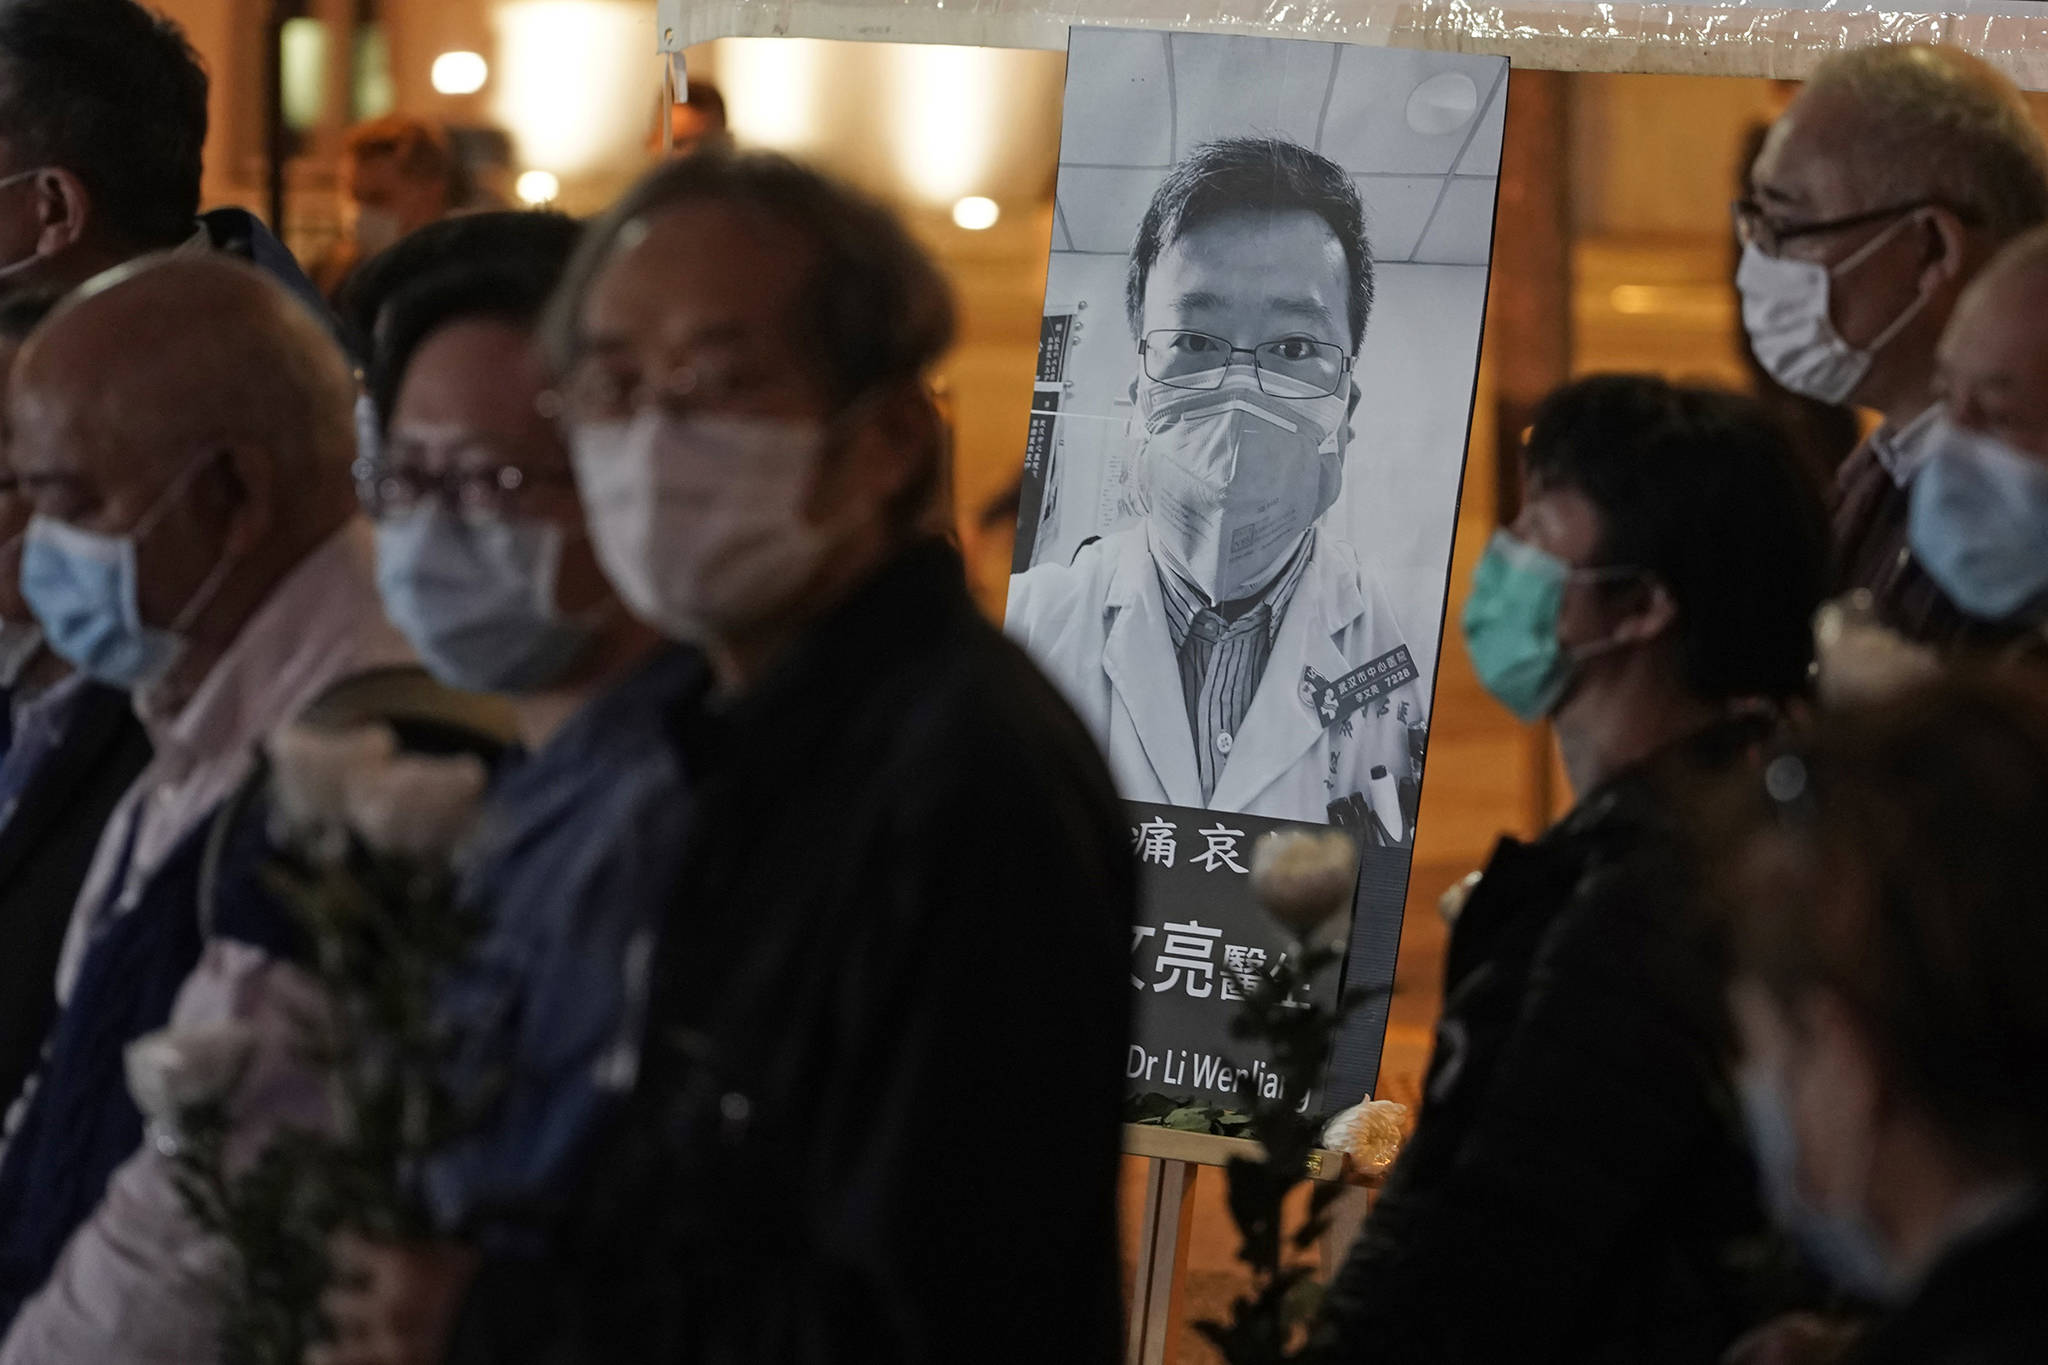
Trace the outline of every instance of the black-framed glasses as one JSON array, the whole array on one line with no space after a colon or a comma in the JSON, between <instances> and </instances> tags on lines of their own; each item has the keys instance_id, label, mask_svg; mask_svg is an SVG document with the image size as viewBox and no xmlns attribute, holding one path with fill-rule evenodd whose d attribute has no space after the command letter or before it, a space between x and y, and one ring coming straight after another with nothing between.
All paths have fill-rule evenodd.
<instances>
[{"instance_id":1,"label":"black-framed glasses","mask_svg":"<svg viewBox=\"0 0 2048 1365\"><path fill-rule=\"evenodd\" d=\"M1733 201L1730 207L1738 241L1745 246L1754 246L1766 256L1777 257L1788 242L1863 227L1927 208L1945 208L1966 223L1974 222L1975 214L1940 199L1929 197L1831 219L1803 223L1783 224L1774 221L1764 207L1752 198L1746 197Z\"/></svg>"},{"instance_id":2,"label":"black-framed glasses","mask_svg":"<svg viewBox=\"0 0 2048 1365\"><path fill-rule=\"evenodd\" d=\"M434 499L461 515L502 516L516 513L527 494L540 489L565 489L573 486L574 474L566 469L529 469L515 464L503 463L433 471L417 466L399 465L357 466L356 479L358 498L367 513L377 520L404 514Z\"/></svg>"},{"instance_id":3,"label":"black-framed glasses","mask_svg":"<svg viewBox=\"0 0 2048 1365\"><path fill-rule=\"evenodd\" d=\"M1176 388L1210 392L1221 387L1236 356L1250 356L1260 390L1268 396L1291 399L1311 399L1339 393L1355 359L1341 346L1300 336L1280 338L1251 348L1235 347L1229 340L1198 331L1161 329L1146 333L1138 344L1145 374L1150 380Z\"/></svg>"}]
</instances>

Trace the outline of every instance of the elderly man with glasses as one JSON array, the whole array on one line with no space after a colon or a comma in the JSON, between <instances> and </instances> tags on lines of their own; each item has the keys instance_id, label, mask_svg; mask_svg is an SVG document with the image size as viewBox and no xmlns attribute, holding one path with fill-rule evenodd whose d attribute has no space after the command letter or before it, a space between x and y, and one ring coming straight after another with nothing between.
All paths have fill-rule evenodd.
<instances>
[{"instance_id":1,"label":"elderly man with glasses","mask_svg":"<svg viewBox=\"0 0 2048 1365\"><path fill-rule=\"evenodd\" d=\"M1403 787L1415 770L1411 753L1425 723L1417 670L1386 597L1352 547L1320 522L1338 498L1358 395L1352 371L1373 302L1373 270L1358 193L1346 172L1322 156L1286 141L1237 137L1200 146L1165 177L1144 217L1129 266L1126 302L1140 369L1131 389L1144 434L1135 474L1145 514L1135 525L1084 545L1071 564L1043 564L1012 580L1007 627L1066 692L1105 748L1125 798L1364 827L1377 842L1404 843Z\"/></svg>"},{"instance_id":2,"label":"elderly man with glasses","mask_svg":"<svg viewBox=\"0 0 2048 1365\"><path fill-rule=\"evenodd\" d=\"M1785 387L1820 401L1875 410L1883 423L1840 470L1832 512L1840 591L1867 592L1882 624L1924 643L1945 645L1982 635L1920 566L1906 543L1910 487L1927 461L1936 426L1936 345L1965 287L2002 244L2048 217L2048 153L2017 88L1993 68L1954 49L1920 45L1877 45L1841 54L1825 62L1770 131L1751 173L1751 195L1734 207L1743 254L1738 276L1745 326L1760 364Z\"/></svg>"}]
</instances>

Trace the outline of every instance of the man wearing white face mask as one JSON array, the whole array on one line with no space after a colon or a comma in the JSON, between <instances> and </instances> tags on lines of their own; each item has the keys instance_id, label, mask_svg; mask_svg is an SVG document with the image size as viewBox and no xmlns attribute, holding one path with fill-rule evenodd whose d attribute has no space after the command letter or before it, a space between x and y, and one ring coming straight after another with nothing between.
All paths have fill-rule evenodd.
<instances>
[{"instance_id":1,"label":"man wearing white face mask","mask_svg":"<svg viewBox=\"0 0 2048 1365\"><path fill-rule=\"evenodd\" d=\"M670 636L702 645L706 663L668 720L693 807L648 983L634 1097L588 1156L572 1222L536 1262L491 1256L471 1290L452 1358L461 1361L1111 1360L1121 1340L1115 1205L1133 875L1123 817L1093 744L1047 682L973 608L958 555L928 532L943 443L924 374L951 342L952 304L940 273L886 210L780 158L706 151L655 171L585 235L546 330L562 382L579 485L599 559L629 610ZM970 1137L1012 1082L989 1057L1058 1056L1033 1082L1069 1133L991 1183ZM322 1358L340 1363L432 1358L412 1312L395 1312Z\"/></svg>"},{"instance_id":2,"label":"man wearing white face mask","mask_svg":"<svg viewBox=\"0 0 2048 1365\"><path fill-rule=\"evenodd\" d=\"M1987 674L1967 669L1870 707L1829 710L1811 736L1740 783L1735 838L1720 863L1734 954L1728 998L1742 1048L1735 1074L1762 1186L1775 1218L1834 1284L1885 1313L1851 1357L1859 1365L2031 1365L2048 1355L2048 1044L2048 1014L2039 982L2048 971L2048 922L2027 902L2048 875L2048 696L2025 673ZM1839 1358L1734 1353L1730 1361Z\"/></svg>"},{"instance_id":3,"label":"man wearing white face mask","mask_svg":"<svg viewBox=\"0 0 2048 1365\"><path fill-rule=\"evenodd\" d=\"M1156 192L1131 255L1125 300L1140 369L1131 389L1144 430L1135 476L1145 515L1136 525L1083 546L1071 565L1043 564L1012 580L1006 628L1060 684L1104 747L1125 798L1363 826L1378 841L1406 841L1415 744L1425 724L1417 670L1387 599L1353 548L1321 521L1340 492L1358 392L1351 372L1373 303L1372 263L1356 188L1343 170L1314 152L1281 140L1240 138L1203 145L1173 169Z\"/></svg>"},{"instance_id":4,"label":"man wearing white face mask","mask_svg":"<svg viewBox=\"0 0 2048 1365\"><path fill-rule=\"evenodd\" d=\"M1785 387L1822 401L1873 409L1883 424L1840 470L1833 515L1840 590L1868 592L1880 622L1916 641L1939 644L1972 636L1972 624L1917 562L1907 542L1907 499L1930 451L1935 346L1963 289L2003 242L2048 218L2048 153L2015 86L1987 64L1951 48L1880 44L1835 56L1823 64L1771 130L1751 171L1751 194L1735 207L1744 256L1737 277L1746 329L1759 362Z\"/></svg>"}]
</instances>

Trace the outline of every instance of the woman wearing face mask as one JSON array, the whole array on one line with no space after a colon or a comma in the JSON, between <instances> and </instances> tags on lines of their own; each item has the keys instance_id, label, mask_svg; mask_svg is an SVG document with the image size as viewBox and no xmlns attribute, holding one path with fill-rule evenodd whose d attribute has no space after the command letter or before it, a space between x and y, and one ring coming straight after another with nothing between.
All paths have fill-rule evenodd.
<instances>
[{"instance_id":1,"label":"woman wearing face mask","mask_svg":"<svg viewBox=\"0 0 2048 1365\"><path fill-rule=\"evenodd\" d=\"M1801 694L1810 655L1806 624L1823 591L1826 556L1823 516L1782 438L1747 400L1675 388L1652 378L1601 377L1556 393L1537 416L1526 452L1526 501L1513 526L1496 537L1474 580L1463 618L1467 649L1483 684L1522 720L1552 719L1579 805L1536 843L1504 838L1456 919L1448 950L1443 1012L1416 1131L1329 1296L1318 1339L1330 1361L1707 1363L1786 1295L1718 1062L1716 987L1687 928L1694 875L1671 808L1675 791L1754 752L1772 728L1771 703Z\"/></svg>"},{"instance_id":2,"label":"woman wearing face mask","mask_svg":"<svg viewBox=\"0 0 2048 1365\"><path fill-rule=\"evenodd\" d=\"M2048 882L2048 698L2034 678L1966 671L1871 706L1830 712L1800 749L1773 759L1743 790L1747 834L1728 863L1734 971L1729 998L1742 1044L1737 1078L1773 1214L1839 1287L1889 1312L1848 1357L1859 1365L2005 1365L2048 1360L2048 1205L2041 1200L2048 1148L2048 920L2021 899Z\"/></svg>"},{"instance_id":3,"label":"woman wearing face mask","mask_svg":"<svg viewBox=\"0 0 2048 1365\"><path fill-rule=\"evenodd\" d=\"M385 307L371 389L386 420L382 458L363 490L377 522L380 588L389 614L442 682L505 695L517 713L527 754L496 779L469 892L491 917L486 936L445 992L449 1019L465 1034L465 1072L482 1088L509 1077L480 1128L426 1171L427 1200L451 1243L399 1252L344 1240L340 1257L360 1282L337 1293L329 1309L346 1345L380 1330L391 1294L405 1296L409 1323L430 1323L423 1341L438 1341L477 1251L511 1255L541 1237L564 1200L582 1141L632 1072L631 963L671 882L686 809L681 779L662 717L698 666L693 652L666 646L616 602L594 558L532 327L572 248L575 228L564 220L533 219L534 241L478 267L433 275L398 292Z\"/></svg>"}]
</instances>

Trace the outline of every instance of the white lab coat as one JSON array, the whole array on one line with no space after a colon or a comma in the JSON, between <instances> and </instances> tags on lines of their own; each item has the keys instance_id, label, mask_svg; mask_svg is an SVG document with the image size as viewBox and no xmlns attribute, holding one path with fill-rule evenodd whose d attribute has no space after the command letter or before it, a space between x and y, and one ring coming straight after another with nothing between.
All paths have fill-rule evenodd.
<instances>
[{"instance_id":1,"label":"white lab coat","mask_svg":"<svg viewBox=\"0 0 2048 1365\"><path fill-rule=\"evenodd\" d=\"M1376 764L1396 778L1413 776L1408 730L1426 722L1419 684L1407 684L1329 725L1302 693L1305 668L1332 682L1403 644L1391 607L1350 546L1321 532L1277 634L1266 668L1228 753L1208 808L1327 823L1330 804L1371 790L1367 777ZM1143 522L1084 546L1070 565L1043 564L1011 579L1005 628L1062 690L1101 744L1125 799L1200 808L1203 804L1183 688Z\"/></svg>"}]
</instances>

